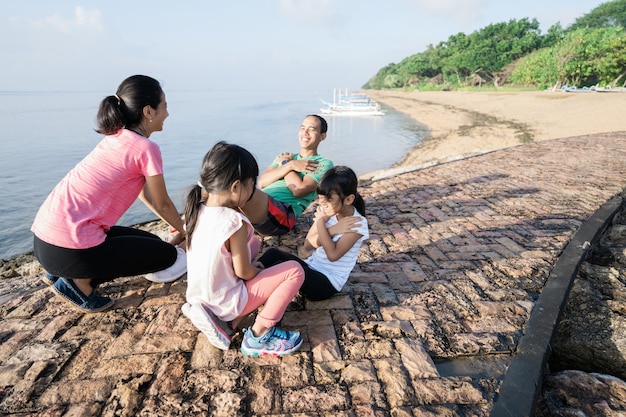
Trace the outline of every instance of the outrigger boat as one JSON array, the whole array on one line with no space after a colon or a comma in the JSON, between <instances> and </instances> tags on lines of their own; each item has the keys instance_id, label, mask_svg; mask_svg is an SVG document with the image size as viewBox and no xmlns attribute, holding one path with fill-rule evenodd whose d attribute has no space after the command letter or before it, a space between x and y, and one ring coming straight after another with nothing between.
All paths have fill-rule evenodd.
<instances>
[{"instance_id":1,"label":"outrigger boat","mask_svg":"<svg viewBox=\"0 0 626 417\"><path fill-rule=\"evenodd\" d=\"M325 106L320 109L321 113L325 115L359 116L381 116L385 114L378 103L364 94L354 93L350 94L347 89L343 94L335 89L333 92L333 101L329 102L321 100Z\"/></svg>"}]
</instances>

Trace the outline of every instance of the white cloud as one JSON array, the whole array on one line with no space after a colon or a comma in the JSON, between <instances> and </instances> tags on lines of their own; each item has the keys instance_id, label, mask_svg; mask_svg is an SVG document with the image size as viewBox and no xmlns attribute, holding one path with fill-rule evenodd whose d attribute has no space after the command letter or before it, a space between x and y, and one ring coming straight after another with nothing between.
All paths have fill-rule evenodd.
<instances>
[{"instance_id":1,"label":"white cloud","mask_svg":"<svg viewBox=\"0 0 626 417\"><path fill-rule=\"evenodd\" d=\"M101 32L104 28L101 18L101 12L98 10L88 10L81 7L77 6L75 10L76 18L75 20L78 26L88 26L94 28Z\"/></svg>"},{"instance_id":2,"label":"white cloud","mask_svg":"<svg viewBox=\"0 0 626 417\"><path fill-rule=\"evenodd\" d=\"M102 13L98 10L78 6L71 9L42 11L39 16L32 16L33 9L29 10L30 17L16 16L6 19L11 24L0 27L0 61L6 65L0 69L0 78L2 82L0 89L25 89L29 90L68 89L76 89L79 84L91 84L108 75L103 69L109 63L102 63L94 70L94 64L103 56L111 55L115 43L110 41L113 35L107 36ZM105 75L96 75L97 71ZM120 52L118 46L115 52Z\"/></svg>"},{"instance_id":3,"label":"white cloud","mask_svg":"<svg viewBox=\"0 0 626 417\"><path fill-rule=\"evenodd\" d=\"M64 17L59 14L54 14L43 19L30 20L28 23L31 27L40 28L44 28L63 33L73 33L79 30L81 31L85 29L100 32L104 30L101 13L99 10L89 10L78 5L74 10L74 15L69 18Z\"/></svg>"}]
</instances>

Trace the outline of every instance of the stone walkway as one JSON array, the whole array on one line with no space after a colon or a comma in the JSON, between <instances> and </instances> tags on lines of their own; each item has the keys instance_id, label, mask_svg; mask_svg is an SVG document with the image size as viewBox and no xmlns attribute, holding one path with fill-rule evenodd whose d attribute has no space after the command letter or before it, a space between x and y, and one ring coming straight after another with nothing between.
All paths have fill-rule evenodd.
<instances>
[{"instance_id":1,"label":"stone walkway","mask_svg":"<svg viewBox=\"0 0 626 417\"><path fill-rule=\"evenodd\" d=\"M507 368L524 333L530 314L558 257L579 227L607 201L626 188L626 132L554 140L516 147L363 184L372 236L361 251L359 263L343 293L323 303L294 299L281 326L300 329L305 339L301 352L285 358L245 358L238 350L242 337L237 335L229 352L215 350L181 313L187 281L154 285L140 277L124 278L102 286L101 291L117 299L115 309L101 314L80 315L55 297L38 278L43 274L36 262L25 262L14 275L0 279L0 414L16 416L179 416L186 415L247 416L489 416ZM265 239L265 245L296 250L311 220L310 211L288 237Z\"/></svg>"}]
</instances>

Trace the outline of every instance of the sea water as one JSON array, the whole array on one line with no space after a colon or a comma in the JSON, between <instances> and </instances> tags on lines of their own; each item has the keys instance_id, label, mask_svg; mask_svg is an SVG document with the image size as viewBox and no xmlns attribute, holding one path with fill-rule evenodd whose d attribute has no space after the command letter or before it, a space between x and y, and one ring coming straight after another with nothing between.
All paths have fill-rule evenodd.
<instances>
[{"instance_id":1,"label":"sea water","mask_svg":"<svg viewBox=\"0 0 626 417\"><path fill-rule=\"evenodd\" d=\"M5 259L32 250L31 224L40 205L57 182L99 142L101 135L95 132L95 118L100 100L112 92L93 91L89 92L0 92L0 154L2 158L0 173L0 258ZM154 132L151 137L161 148L164 164L164 175L170 196L181 212L185 193L197 180L203 156L219 140L244 146L256 157L262 172L280 152L297 152L299 148L297 136L301 120L308 114L320 112L321 99L329 99L327 91L242 91L208 90L204 91L165 91L170 116L165 120L163 132ZM420 143L425 134L425 127L403 114L387 108L386 116L357 117L325 116L329 126L327 137L320 145L319 152L338 165L349 165L358 175L392 166L411 148ZM131 225L157 218L142 203L136 202L120 220L118 224Z\"/></svg>"}]
</instances>

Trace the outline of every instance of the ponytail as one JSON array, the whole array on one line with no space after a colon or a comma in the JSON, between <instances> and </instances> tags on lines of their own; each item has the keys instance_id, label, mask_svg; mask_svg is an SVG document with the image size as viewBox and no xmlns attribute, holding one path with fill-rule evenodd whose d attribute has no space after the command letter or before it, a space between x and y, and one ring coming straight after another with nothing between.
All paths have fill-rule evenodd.
<instances>
[{"instance_id":1,"label":"ponytail","mask_svg":"<svg viewBox=\"0 0 626 417\"><path fill-rule=\"evenodd\" d=\"M115 133L125 126L124 110L123 112L124 103L115 96L117 95L111 95L102 100L100 104L97 116L98 128L96 131L101 134L110 135Z\"/></svg>"},{"instance_id":2,"label":"ponytail","mask_svg":"<svg viewBox=\"0 0 626 417\"><path fill-rule=\"evenodd\" d=\"M156 79L143 75L134 75L124 80L118 88L116 94L105 97L100 104L97 115L98 133L108 135L116 133L119 129L124 128L132 129L136 127L141 123L144 108L147 104L155 110L162 100L163 91L159 83Z\"/></svg>"},{"instance_id":3,"label":"ponytail","mask_svg":"<svg viewBox=\"0 0 626 417\"><path fill-rule=\"evenodd\" d=\"M355 196L355 201L354 199L353 205L358 212L363 216L365 216L365 204L364 200L361 195L357 192L353 195Z\"/></svg>"},{"instance_id":4,"label":"ponytail","mask_svg":"<svg viewBox=\"0 0 626 417\"><path fill-rule=\"evenodd\" d=\"M195 185L189 192L186 198L184 209L185 228L187 239L187 247L189 248L191 245L191 238L197 222L199 209L202 202L202 189L199 185Z\"/></svg>"}]
</instances>

